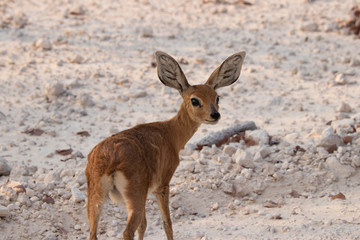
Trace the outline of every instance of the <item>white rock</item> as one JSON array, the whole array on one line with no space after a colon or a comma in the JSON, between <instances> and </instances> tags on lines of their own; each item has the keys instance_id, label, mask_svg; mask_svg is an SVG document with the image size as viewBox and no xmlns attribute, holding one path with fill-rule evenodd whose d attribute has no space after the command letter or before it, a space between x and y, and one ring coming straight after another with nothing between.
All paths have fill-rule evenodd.
<instances>
[{"instance_id":1,"label":"white rock","mask_svg":"<svg viewBox=\"0 0 360 240\"><path fill-rule=\"evenodd\" d=\"M171 202L171 207L174 209L179 209L177 208L181 207L181 203L177 200L175 200Z\"/></svg>"},{"instance_id":2,"label":"white rock","mask_svg":"<svg viewBox=\"0 0 360 240\"><path fill-rule=\"evenodd\" d=\"M351 58L350 63L350 65L351 67L360 66L360 59Z\"/></svg>"},{"instance_id":3,"label":"white rock","mask_svg":"<svg viewBox=\"0 0 360 240\"><path fill-rule=\"evenodd\" d=\"M0 206L0 217L7 217L11 214L10 213L7 207L5 207L1 205Z\"/></svg>"},{"instance_id":4,"label":"white rock","mask_svg":"<svg viewBox=\"0 0 360 240\"><path fill-rule=\"evenodd\" d=\"M51 42L47 39L46 39L41 38L37 40L35 44L35 47L38 48L42 49L43 50L51 50L52 48Z\"/></svg>"},{"instance_id":5,"label":"white rock","mask_svg":"<svg viewBox=\"0 0 360 240\"><path fill-rule=\"evenodd\" d=\"M246 168L245 168L241 170L241 175L243 176L247 179L251 179L252 175L252 171L253 173L252 169Z\"/></svg>"},{"instance_id":6,"label":"white rock","mask_svg":"<svg viewBox=\"0 0 360 240\"><path fill-rule=\"evenodd\" d=\"M184 162L180 165L179 171L181 169L182 169L188 172L193 173L194 173L195 169L196 162L190 161L186 161Z\"/></svg>"},{"instance_id":7,"label":"white rock","mask_svg":"<svg viewBox=\"0 0 360 240\"><path fill-rule=\"evenodd\" d=\"M326 161L326 162L328 166L334 173L336 175L339 177L347 178L351 176L355 171L356 170L352 167L348 165L343 165L339 162L337 158L333 156L330 156Z\"/></svg>"},{"instance_id":8,"label":"white rock","mask_svg":"<svg viewBox=\"0 0 360 240\"><path fill-rule=\"evenodd\" d=\"M74 64L80 64L84 62L84 58L82 56L78 55L77 55L71 59L70 62Z\"/></svg>"},{"instance_id":9,"label":"white rock","mask_svg":"<svg viewBox=\"0 0 360 240\"><path fill-rule=\"evenodd\" d=\"M339 146L343 144L343 139L342 141L341 137L334 133L334 131L332 127L330 127L323 130L321 137L318 142L317 147L322 147L326 149L334 145Z\"/></svg>"},{"instance_id":10,"label":"white rock","mask_svg":"<svg viewBox=\"0 0 360 240\"><path fill-rule=\"evenodd\" d=\"M246 131L245 136L245 138L252 139L255 143L260 145L264 145L269 143L269 137L268 132L262 129L255 129L257 130L250 131Z\"/></svg>"},{"instance_id":11,"label":"white rock","mask_svg":"<svg viewBox=\"0 0 360 240\"><path fill-rule=\"evenodd\" d=\"M33 190L31 188L27 188L26 191L26 195L30 197L30 198L35 197L37 193Z\"/></svg>"},{"instance_id":12,"label":"white rock","mask_svg":"<svg viewBox=\"0 0 360 240\"><path fill-rule=\"evenodd\" d=\"M153 29L150 27L145 27L147 28L143 28L141 31L141 36L145 38L152 38L153 36Z\"/></svg>"},{"instance_id":13,"label":"white rock","mask_svg":"<svg viewBox=\"0 0 360 240\"><path fill-rule=\"evenodd\" d=\"M239 149L238 149L234 156L235 156L235 162L241 166L247 168L255 168L254 162L253 161L253 157L250 152Z\"/></svg>"},{"instance_id":14,"label":"white rock","mask_svg":"<svg viewBox=\"0 0 360 240\"><path fill-rule=\"evenodd\" d=\"M227 155L221 154L222 155L217 155L216 158L217 161L221 163L227 163L231 162L231 158Z\"/></svg>"},{"instance_id":15,"label":"white rock","mask_svg":"<svg viewBox=\"0 0 360 240\"><path fill-rule=\"evenodd\" d=\"M45 95L50 99L55 99L61 95L65 92L64 87L62 83L57 83L53 84L48 84L45 89Z\"/></svg>"},{"instance_id":16,"label":"white rock","mask_svg":"<svg viewBox=\"0 0 360 240\"><path fill-rule=\"evenodd\" d=\"M12 169L8 164L7 160L3 157L0 157L0 177L3 176L9 176Z\"/></svg>"},{"instance_id":17,"label":"white rock","mask_svg":"<svg viewBox=\"0 0 360 240\"><path fill-rule=\"evenodd\" d=\"M347 119L338 120L334 121L332 121L331 126L333 127L337 134L338 134L341 136L343 136L349 133L352 133L353 129L354 131L353 126L355 125L355 121L352 119L347 118Z\"/></svg>"},{"instance_id":18,"label":"white rock","mask_svg":"<svg viewBox=\"0 0 360 240\"><path fill-rule=\"evenodd\" d=\"M87 196L76 187L72 187L71 189L72 197L72 201L76 203L81 203L79 202L85 201L86 197Z\"/></svg>"},{"instance_id":19,"label":"white rock","mask_svg":"<svg viewBox=\"0 0 360 240\"><path fill-rule=\"evenodd\" d=\"M345 74L340 74L342 73L338 74L337 74L335 78L335 84L339 85L343 85L347 84L347 81L344 75Z\"/></svg>"},{"instance_id":20,"label":"white rock","mask_svg":"<svg viewBox=\"0 0 360 240\"><path fill-rule=\"evenodd\" d=\"M84 93L85 94L81 94L78 98L78 103L83 107L91 107L95 105L95 104L91 95Z\"/></svg>"},{"instance_id":21,"label":"white rock","mask_svg":"<svg viewBox=\"0 0 360 240\"><path fill-rule=\"evenodd\" d=\"M226 182L222 182L220 188L223 192L227 194L232 194L232 196L235 192L234 186L230 183Z\"/></svg>"},{"instance_id":22,"label":"white rock","mask_svg":"<svg viewBox=\"0 0 360 240\"><path fill-rule=\"evenodd\" d=\"M236 152L236 148L230 145L226 145L223 150L223 154L224 153L228 155L231 156Z\"/></svg>"},{"instance_id":23,"label":"white rock","mask_svg":"<svg viewBox=\"0 0 360 240\"><path fill-rule=\"evenodd\" d=\"M211 210L213 210L214 211L219 209L219 203L217 202L215 203L211 206Z\"/></svg>"},{"instance_id":24,"label":"white rock","mask_svg":"<svg viewBox=\"0 0 360 240\"><path fill-rule=\"evenodd\" d=\"M48 184L53 183L57 183L61 181L61 177L60 176L61 170L52 170L46 174L44 179L44 183L48 185Z\"/></svg>"},{"instance_id":25,"label":"white rock","mask_svg":"<svg viewBox=\"0 0 360 240\"><path fill-rule=\"evenodd\" d=\"M352 157L352 164L351 162L352 166L356 167L360 167L360 156L355 155L353 156Z\"/></svg>"},{"instance_id":26,"label":"white rock","mask_svg":"<svg viewBox=\"0 0 360 240\"><path fill-rule=\"evenodd\" d=\"M319 27L317 23L306 23L304 24L299 28L303 31L306 32L315 32L319 30Z\"/></svg>"},{"instance_id":27,"label":"white rock","mask_svg":"<svg viewBox=\"0 0 360 240\"><path fill-rule=\"evenodd\" d=\"M351 106L348 104L344 102L342 102L340 106L336 109L337 112L350 113L352 110Z\"/></svg>"},{"instance_id":28,"label":"white rock","mask_svg":"<svg viewBox=\"0 0 360 240\"><path fill-rule=\"evenodd\" d=\"M66 177L64 176L73 177L75 174L75 170L73 169L66 169L62 170L62 171L60 175L61 178Z\"/></svg>"},{"instance_id":29,"label":"white rock","mask_svg":"<svg viewBox=\"0 0 360 240\"><path fill-rule=\"evenodd\" d=\"M82 171L76 176L76 180L75 181L80 185L82 185L86 183L86 178L85 173L86 172Z\"/></svg>"},{"instance_id":30,"label":"white rock","mask_svg":"<svg viewBox=\"0 0 360 240\"><path fill-rule=\"evenodd\" d=\"M254 162L262 162L263 160L263 159L260 152L256 152L253 159Z\"/></svg>"},{"instance_id":31,"label":"white rock","mask_svg":"<svg viewBox=\"0 0 360 240\"><path fill-rule=\"evenodd\" d=\"M269 163L265 164L265 166L263 172L265 174L268 176L272 176L275 172L275 166L272 164Z\"/></svg>"},{"instance_id":32,"label":"white rock","mask_svg":"<svg viewBox=\"0 0 360 240\"><path fill-rule=\"evenodd\" d=\"M26 205L24 206L30 207L32 205L30 200L28 196L24 193L20 193L17 199L17 201L22 205Z\"/></svg>"},{"instance_id":33,"label":"white rock","mask_svg":"<svg viewBox=\"0 0 360 240\"><path fill-rule=\"evenodd\" d=\"M271 154L271 149L267 146L262 146L259 148L259 152L261 156L263 159L267 157Z\"/></svg>"},{"instance_id":34,"label":"white rock","mask_svg":"<svg viewBox=\"0 0 360 240\"><path fill-rule=\"evenodd\" d=\"M24 28L28 23L28 19L26 15L22 12L20 12L14 16L13 17L13 23L16 28Z\"/></svg>"}]
</instances>

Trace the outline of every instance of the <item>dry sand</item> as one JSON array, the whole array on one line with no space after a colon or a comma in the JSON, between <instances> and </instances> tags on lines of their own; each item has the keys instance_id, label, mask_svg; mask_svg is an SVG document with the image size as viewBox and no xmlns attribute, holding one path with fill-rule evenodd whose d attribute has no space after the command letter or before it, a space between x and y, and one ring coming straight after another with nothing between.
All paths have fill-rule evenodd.
<instances>
[{"instance_id":1,"label":"dry sand","mask_svg":"<svg viewBox=\"0 0 360 240\"><path fill-rule=\"evenodd\" d=\"M153 53L157 50L165 51L177 59L191 84L204 83L212 71L228 56L244 49L247 53L239 81L231 87L219 90L221 121L215 126L202 126L181 153L182 161L171 183L171 209L175 239L360 239L360 135L360 39L337 27L339 22L348 19L353 0L321 0L309 1L273 0L267 1L253 0L251 7L235 1L149 1L145 0L133 1L75 1L67 0L37 1L3 0L0 4L0 170L4 171L0 179L0 217L1 240L30 239L87 239L89 234L85 208L86 188L84 173L87 153L100 141L110 135L140 123L167 119L175 115L181 103L181 99L176 90L165 88L157 78ZM195 145L201 138L244 121L254 121L259 130L247 131L246 136L256 144L250 147L243 142L204 148L200 151L194 150ZM122 206L108 203L101 217L99 239L120 239L125 226L126 214ZM165 239L157 204L150 195L147 206L148 227L145 239ZM279 143L269 144L269 135ZM334 197L339 193L343 193L345 200ZM70 150L61 152L69 155L59 155L56 150ZM78 135L85 130L90 136ZM5 171L11 169L10 177Z\"/></svg>"}]
</instances>

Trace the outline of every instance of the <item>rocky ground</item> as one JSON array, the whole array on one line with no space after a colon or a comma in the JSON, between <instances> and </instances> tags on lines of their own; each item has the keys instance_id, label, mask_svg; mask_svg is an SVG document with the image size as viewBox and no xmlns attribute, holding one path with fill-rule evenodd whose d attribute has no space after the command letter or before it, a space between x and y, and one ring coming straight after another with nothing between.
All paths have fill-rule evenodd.
<instances>
[{"instance_id":1,"label":"rocky ground","mask_svg":"<svg viewBox=\"0 0 360 240\"><path fill-rule=\"evenodd\" d=\"M140 123L167 119L175 114L181 102L177 92L162 86L156 75L153 52L159 49L173 55L180 63L191 84L204 82L213 69L232 53L245 50L247 54L239 81L231 87L219 90L222 119L216 126L202 126L181 153L182 161L171 182L171 210L175 239L359 239L360 215L360 96L360 58L359 39L343 24L351 18L353 1L289 1L249 1L252 5L233 1L135 1L121 2L109 0L100 2L85 0L75 3L71 1L12 1L0 2L0 228L3 239L87 239L89 234L85 208L86 188L84 172L87 154L99 141L112 134ZM125 226L126 214L123 206L109 203L101 215L99 239L120 239ZM153 197L149 196L147 207L148 227L145 239L165 239L159 210ZM217 141L223 140L222 130L245 122L253 121L257 128L240 133L223 144L203 146L204 138L210 135Z\"/></svg>"}]
</instances>

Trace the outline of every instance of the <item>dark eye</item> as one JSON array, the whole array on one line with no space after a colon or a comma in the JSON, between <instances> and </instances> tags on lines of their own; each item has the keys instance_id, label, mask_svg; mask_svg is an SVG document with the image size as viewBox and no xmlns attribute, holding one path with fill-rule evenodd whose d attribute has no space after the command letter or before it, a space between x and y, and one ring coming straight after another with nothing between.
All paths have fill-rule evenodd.
<instances>
[{"instance_id":1,"label":"dark eye","mask_svg":"<svg viewBox=\"0 0 360 240\"><path fill-rule=\"evenodd\" d=\"M195 106L200 106L200 103L198 99L194 98L192 98L191 101L192 105Z\"/></svg>"},{"instance_id":2,"label":"dark eye","mask_svg":"<svg viewBox=\"0 0 360 240\"><path fill-rule=\"evenodd\" d=\"M217 96L216 100L216 104L219 104L219 96Z\"/></svg>"}]
</instances>

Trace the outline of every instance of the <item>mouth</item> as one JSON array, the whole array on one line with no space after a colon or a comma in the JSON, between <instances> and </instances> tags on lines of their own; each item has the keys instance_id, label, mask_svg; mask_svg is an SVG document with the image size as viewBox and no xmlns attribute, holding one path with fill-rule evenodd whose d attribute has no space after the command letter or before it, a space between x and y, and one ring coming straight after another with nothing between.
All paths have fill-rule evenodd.
<instances>
[{"instance_id":1,"label":"mouth","mask_svg":"<svg viewBox=\"0 0 360 240\"><path fill-rule=\"evenodd\" d=\"M219 121L217 120L206 120L205 118L205 123L208 124L215 124Z\"/></svg>"}]
</instances>

